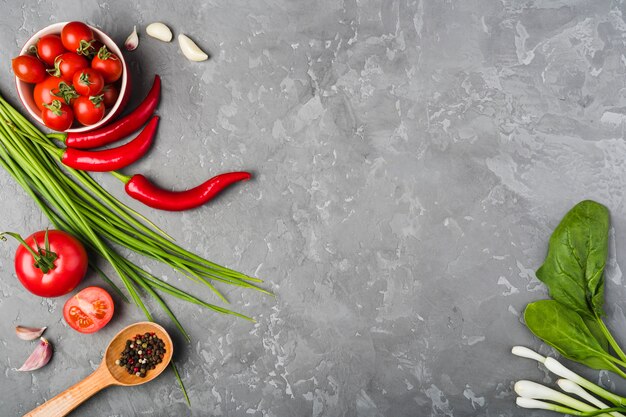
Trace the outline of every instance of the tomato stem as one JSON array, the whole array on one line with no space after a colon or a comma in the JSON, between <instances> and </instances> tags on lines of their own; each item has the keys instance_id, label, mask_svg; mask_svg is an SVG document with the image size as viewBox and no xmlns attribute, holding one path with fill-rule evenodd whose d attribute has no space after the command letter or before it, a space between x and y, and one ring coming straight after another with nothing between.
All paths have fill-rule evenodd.
<instances>
[{"instance_id":1,"label":"tomato stem","mask_svg":"<svg viewBox=\"0 0 626 417\"><path fill-rule=\"evenodd\" d=\"M103 45L98 51L97 53L97 57L101 60L106 60L110 58L112 54L109 52L107 47L105 46L107 45Z\"/></svg>"},{"instance_id":2,"label":"tomato stem","mask_svg":"<svg viewBox=\"0 0 626 417\"><path fill-rule=\"evenodd\" d=\"M45 236L44 249L41 248L36 240L34 241L37 248L37 252L29 245L25 241L20 234L13 232L4 232L0 233L0 240L6 241L5 235L8 235L16 239L31 254L34 260L34 266L42 271L43 275L47 273L51 270L55 268L54 262L58 259L58 255L50 250L48 238L48 230L46 230Z\"/></svg>"},{"instance_id":3,"label":"tomato stem","mask_svg":"<svg viewBox=\"0 0 626 417\"><path fill-rule=\"evenodd\" d=\"M73 100L79 97L79 95L76 91L73 86L66 83L66 82L61 81L58 86L58 89L51 90L52 95L60 98L64 100L66 104L71 105Z\"/></svg>"},{"instance_id":4,"label":"tomato stem","mask_svg":"<svg viewBox=\"0 0 626 417\"><path fill-rule=\"evenodd\" d=\"M96 40L87 41L83 39L84 40L81 40L79 44L79 48L77 48L76 53L79 55L83 55L90 58L95 54L95 51L93 51L93 44Z\"/></svg>"},{"instance_id":5,"label":"tomato stem","mask_svg":"<svg viewBox=\"0 0 626 417\"><path fill-rule=\"evenodd\" d=\"M57 116L61 116L62 114L62 106L60 101L55 99L49 104L43 104L43 106L51 111Z\"/></svg>"}]
</instances>

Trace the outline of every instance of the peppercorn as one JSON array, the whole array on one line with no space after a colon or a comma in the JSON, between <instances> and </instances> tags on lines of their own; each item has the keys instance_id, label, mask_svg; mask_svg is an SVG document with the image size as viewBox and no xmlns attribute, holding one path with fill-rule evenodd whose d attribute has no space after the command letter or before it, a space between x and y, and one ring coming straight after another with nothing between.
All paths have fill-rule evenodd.
<instances>
[{"instance_id":1,"label":"peppercorn","mask_svg":"<svg viewBox=\"0 0 626 417\"><path fill-rule=\"evenodd\" d=\"M119 359L115 363L119 366L124 367L129 374L144 378L149 370L155 369L156 366L163 361L163 357L166 351L164 342L153 333L146 333L142 335L137 334L134 338L126 341L125 348L122 352Z\"/></svg>"}]
</instances>

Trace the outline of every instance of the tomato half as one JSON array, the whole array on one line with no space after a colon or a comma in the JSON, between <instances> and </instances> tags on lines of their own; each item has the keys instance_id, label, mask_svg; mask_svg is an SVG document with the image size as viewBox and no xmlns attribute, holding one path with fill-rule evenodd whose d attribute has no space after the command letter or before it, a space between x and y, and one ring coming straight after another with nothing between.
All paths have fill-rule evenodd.
<instances>
[{"instance_id":1,"label":"tomato half","mask_svg":"<svg viewBox=\"0 0 626 417\"><path fill-rule=\"evenodd\" d=\"M35 253L51 256L51 268L45 274L41 268L35 266L35 259L28 249L20 244L16 252L14 264L18 279L27 290L36 295L43 297L57 297L68 293L74 289L84 277L87 270L88 262L87 254L81 243L74 236L59 230L47 230L49 246L49 251L45 250L45 241L46 231L38 231L24 240Z\"/></svg>"},{"instance_id":2,"label":"tomato half","mask_svg":"<svg viewBox=\"0 0 626 417\"><path fill-rule=\"evenodd\" d=\"M94 57L91 63L91 67L101 73L106 84L116 82L121 77L123 70L123 66L121 60L115 54L111 52L104 45Z\"/></svg>"},{"instance_id":3,"label":"tomato half","mask_svg":"<svg viewBox=\"0 0 626 417\"><path fill-rule=\"evenodd\" d=\"M73 80L73 84L78 94L85 96L94 96L100 93L104 86L104 81L102 75L97 71L91 68L84 68L74 74Z\"/></svg>"},{"instance_id":4,"label":"tomato half","mask_svg":"<svg viewBox=\"0 0 626 417\"><path fill-rule=\"evenodd\" d=\"M64 131L70 128L74 119L72 108L59 100L53 100L51 104L46 104L45 108L42 112L42 119L45 125L50 128L57 131Z\"/></svg>"},{"instance_id":5,"label":"tomato half","mask_svg":"<svg viewBox=\"0 0 626 417\"><path fill-rule=\"evenodd\" d=\"M31 55L22 55L12 59L12 68L16 77L22 81L29 83L38 83L44 80L47 75L43 62Z\"/></svg>"},{"instance_id":6,"label":"tomato half","mask_svg":"<svg viewBox=\"0 0 626 417\"><path fill-rule=\"evenodd\" d=\"M55 58L65 52L66 52L60 37L57 35L45 35L38 40L37 45L37 54L42 61L48 65L53 66L54 64Z\"/></svg>"},{"instance_id":7,"label":"tomato half","mask_svg":"<svg viewBox=\"0 0 626 417\"><path fill-rule=\"evenodd\" d=\"M80 70L89 67L89 61L84 57L72 52L66 52L56 58L55 63L55 72L53 75L63 78L67 83L72 83L74 74Z\"/></svg>"},{"instance_id":8,"label":"tomato half","mask_svg":"<svg viewBox=\"0 0 626 417\"><path fill-rule=\"evenodd\" d=\"M92 333L96 332L105 326L112 318L114 311L114 304L112 298L104 289L97 287L87 287L68 299L65 304L63 310L63 315L66 322L75 330L81 333Z\"/></svg>"},{"instance_id":9,"label":"tomato half","mask_svg":"<svg viewBox=\"0 0 626 417\"><path fill-rule=\"evenodd\" d=\"M100 121L104 116L105 110L105 106L103 102L102 103L103 97L102 95L99 96L81 96L76 99L73 104L73 108L76 120L77 120L84 125L91 125Z\"/></svg>"},{"instance_id":10,"label":"tomato half","mask_svg":"<svg viewBox=\"0 0 626 417\"><path fill-rule=\"evenodd\" d=\"M61 35L62 44L67 50L85 55L87 55L85 48L89 48L93 40L94 42L94 35L92 29L84 23L75 21L74 22L70 22L65 25L62 30Z\"/></svg>"}]
</instances>

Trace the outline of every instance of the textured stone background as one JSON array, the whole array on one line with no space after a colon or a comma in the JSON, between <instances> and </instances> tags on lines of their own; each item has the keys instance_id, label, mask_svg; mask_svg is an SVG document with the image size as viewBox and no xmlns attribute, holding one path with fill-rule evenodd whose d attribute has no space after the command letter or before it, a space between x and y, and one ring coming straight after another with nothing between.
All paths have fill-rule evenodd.
<instances>
[{"instance_id":1,"label":"textured stone background","mask_svg":"<svg viewBox=\"0 0 626 417\"><path fill-rule=\"evenodd\" d=\"M73 413L78 416L470 416L548 416L515 408L511 382L522 377L550 383L552 378L530 361L510 357L510 346L521 343L548 352L519 323L524 304L547 294L532 272L541 264L550 232L573 203L589 197L608 205L613 214L612 255L607 276L608 324L619 334L626 335L626 290L619 264L626 241L625 171L626 74L626 6L623 1L588 0L502 1L485 0L207 1L182 2L116 1L0 2L0 90L15 102L10 60L29 36L48 23L80 19L101 28L121 43L136 23L141 31L141 46L129 54L138 101L157 72L164 80L158 141L147 158L125 171L146 173L166 187L182 188L226 170L252 169L256 181L238 186L205 208L181 214L160 213L129 202L117 181L106 175L95 176L105 187L162 225L187 247L214 260L265 279L277 298L224 287L234 309L255 316L257 325L212 314L176 300L168 300L194 339L186 345L163 314L156 315L176 336L176 360L193 402L189 411L170 371L144 387L107 389ZM21 415L90 373L98 364L107 341L123 326L143 318L137 308L118 302L116 318L103 331L87 337L70 330L60 316L65 299L38 299L17 284L12 265L14 242L0 244L0 399L3 416ZM1 229L29 233L49 223L4 170L0 173ZM57 351L50 365L34 374L15 373L34 345L15 339L15 324L45 325ZM195 38L213 56L205 63L186 62L176 46L147 38L144 26L159 20ZM213 302L208 291L155 264L146 263L153 271ZM588 377L626 393L614 375L584 371ZM103 284L90 275L82 286Z\"/></svg>"}]
</instances>

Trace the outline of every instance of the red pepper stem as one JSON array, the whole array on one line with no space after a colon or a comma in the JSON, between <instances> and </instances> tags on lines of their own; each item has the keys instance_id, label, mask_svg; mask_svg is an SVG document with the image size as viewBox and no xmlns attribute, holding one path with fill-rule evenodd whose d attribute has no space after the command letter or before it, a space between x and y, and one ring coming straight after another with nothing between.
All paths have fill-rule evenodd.
<instances>
[{"instance_id":1,"label":"red pepper stem","mask_svg":"<svg viewBox=\"0 0 626 417\"><path fill-rule=\"evenodd\" d=\"M125 184L126 184L130 181L132 177L130 176L124 175L116 171L110 171L110 175L111 174L116 178Z\"/></svg>"},{"instance_id":2,"label":"red pepper stem","mask_svg":"<svg viewBox=\"0 0 626 417\"><path fill-rule=\"evenodd\" d=\"M60 141L61 142L65 143L66 137L67 139L67 134L65 133L52 133L47 135L48 138Z\"/></svg>"},{"instance_id":3,"label":"red pepper stem","mask_svg":"<svg viewBox=\"0 0 626 417\"><path fill-rule=\"evenodd\" d=\"M4 232L0 233L0 240L6 241L5 235L8 235L16 239L20 244L25 247L34 259L34 266L40 269L44 275L55 267L54 262L59 256L54 252L50 251L47 235L47 231L46 229L45 248L43 249L35 242L37 246L37 252L34 251L32 247L27 244L20 234L13 232Z\"/></svg>"}]
</instances>

